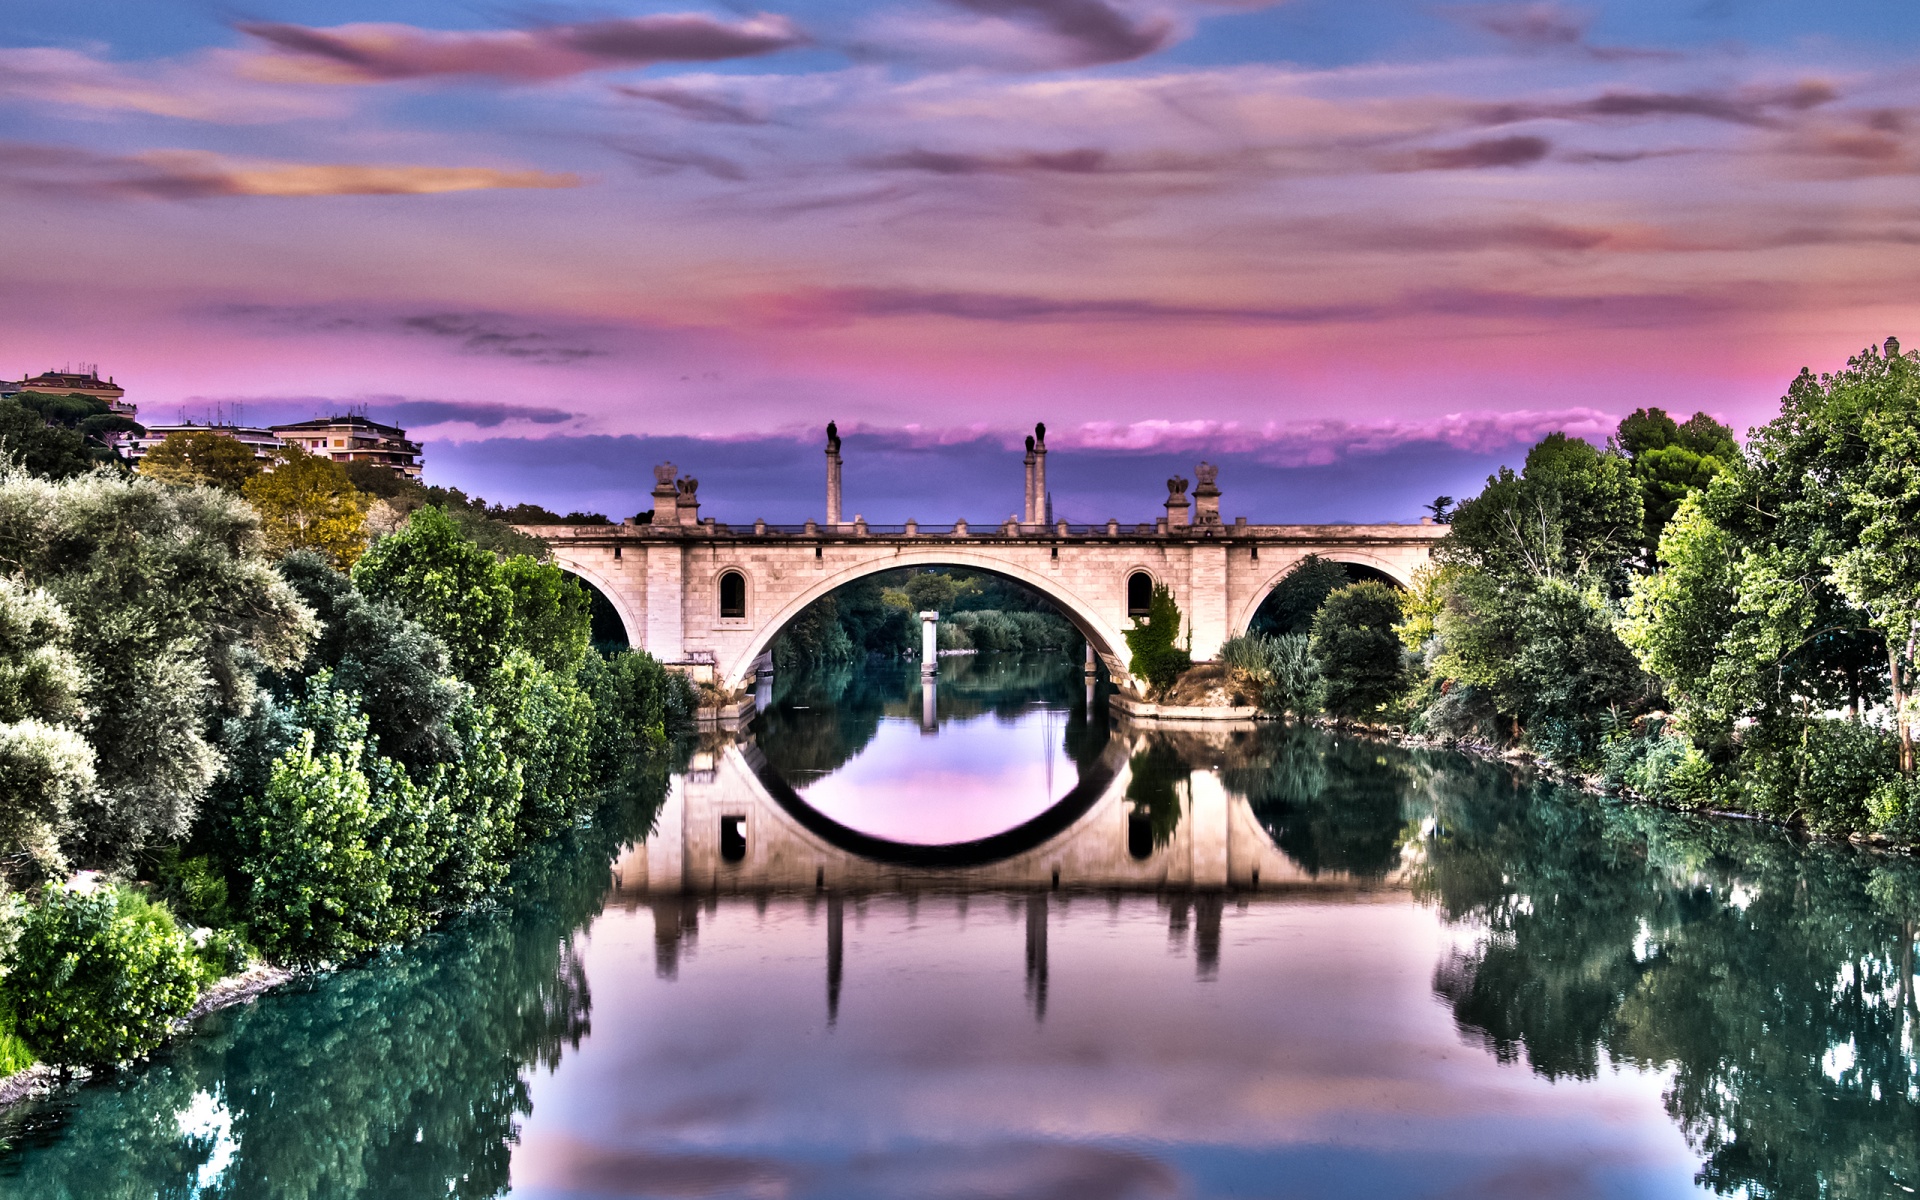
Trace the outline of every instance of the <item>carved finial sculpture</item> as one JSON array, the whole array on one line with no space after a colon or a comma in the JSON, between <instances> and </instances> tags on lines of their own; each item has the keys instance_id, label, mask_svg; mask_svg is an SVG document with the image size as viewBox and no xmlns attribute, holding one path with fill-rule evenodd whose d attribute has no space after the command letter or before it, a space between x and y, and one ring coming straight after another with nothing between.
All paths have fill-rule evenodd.
<instances>
[{"instance_id":1,"label":"carved finial sculpture","mask_svg":"<svg viewBox=\"0 0 1920 1200\"><path fill-rule=\"evenodd\" d=\"M827 452L831 454L838 454L841 446L841 440L837 430L837 422L830 420L826 428L827 444Z\"/></svg>"},{"instance_id":2,"label":"carved finial sculpture","mask_svg":"<svg viewBox=\"0 0 1920 1200\"><path fill-rule=\"evenodd\" d=\"M1035 437L1037 446L1044 449L1046 428L1044 422L1035 424Z\"/></svg>"},{"instance_id":3,"label":"carved finial sculpture","mask_svg":"<svg viewBox=\"0 0 1920 1200\"><path fill-rule=\"evenodd\" d=\"M670 462L657 465L653 470L657 485L668 485L672 483L678 474L678 468Z\"/></svg>"}]
</instances>

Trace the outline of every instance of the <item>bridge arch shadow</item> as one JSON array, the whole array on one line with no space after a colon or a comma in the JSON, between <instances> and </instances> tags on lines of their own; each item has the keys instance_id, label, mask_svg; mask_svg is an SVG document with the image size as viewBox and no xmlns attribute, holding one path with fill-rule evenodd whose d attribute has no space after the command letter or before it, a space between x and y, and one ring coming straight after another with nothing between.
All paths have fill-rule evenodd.
<instances>
[{"instance_id":1,"label":"bridge arch shadow","mask_svg":"<svg viewBox=\"0 0 1920 1200\"><path fill-rule=\"evenodd\" d=\"M626 611L620 599L621 592L590 569L573 562L562 561L556 558L553 565L580 583L588 593L591 602L592 640L595 646L623 645L628 648L642 646L643 632L637 621Z\"/></svg>"},{"instance_id":2,"label":"bridge arch shadow","mask_svg":"<svg viewBox=\"0 0 1920 1200\"><path fill-rule=\"evenodd\" d=\"M817 580L761 623L746 648L728 663L723 677L728 687L739 687L758 658L769 649L775 637L810 605L844 586L874 575L905 569L932 567L957 567L1001 577L1030 590L1048 602L1084 637L1117 685L1130 680L1126 665L1128 657L1122 634L1099 616L1092 604L1075 595L1071 589L1043 574L997 558L959 548L931 548L905 552L881 561L856 565Z\"/></svg>"},{"instance_id":3,"label":"bridge arch shadow","mask_svg":"<svg viewBox=\"0 0 1920 1200\"><path fill-rule=\"evenodd\" d=\"M1351 582L1375 581L1389 584L1403 591L1412 590L1412 579L1400 567L1384 558L1356 550L1341 549L1315 553L1320 560L1341 565L1346 568ZM1303 555L1289 559L1272 572L1251 594L1234 616L1229 629L1229 636L1243 635L1249 632L1257 615L1278 588L1307 556Z\"/></svg>"}]
</instances>

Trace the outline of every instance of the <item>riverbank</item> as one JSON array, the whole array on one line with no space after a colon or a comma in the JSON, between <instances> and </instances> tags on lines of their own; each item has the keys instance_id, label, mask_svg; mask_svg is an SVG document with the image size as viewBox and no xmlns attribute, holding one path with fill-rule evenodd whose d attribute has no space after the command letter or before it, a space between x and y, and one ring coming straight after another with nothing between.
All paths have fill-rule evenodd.
<instances>
[{"instance_id":1,"label":"riverbank","mask_svg":"<svg viewBox=\"0 0 1920 1200\"><path fill-rule=\"evenodd\" d=\"M1531 751L1472 739L1437 739L1408 733L1396 726L1378 726L1321 716L1307 723L1331 733L1357 734L1404 748L1454 751L1478 758L1532 768L1560 787L1673 812L1766 824L1815 842L1843 842L1877 852L1906 857L1920 855L1920 847L1898 843L1882 834L1854 831L1842 836L1817 833L1799 822L1784 822L1760 813L1681 804L1650 797L1626 787L1611 787L1601 774L1569 770Z\"/></svg>"},{"instance_id":2,"label":"riverbank","mask_svg":"<svg viewBox=\"0 0 1920 1200\"><path fill-rule=\"evenodd\" d=\"M301 973L267 964L258 964L247 970L213 981L175 1025L169 1045L191 1032L197 1020L238 1004L248 1004L297 977ZM22 1102L51 1092L61 1085L60 1069L37 1061L33 1066L0 1077L0 1115ZM84 1068L73 1068L66 1072L70 1082L94 1078L94 1071Z\"/></svg>"},{"instance_id":3,"label":"riverbank","mask_svg":"<svg viewBox=\"0 0 1920 1200\"><path fill-rule=\"evenodd\" d=\"M297 977L299 973L290 969L259 963L246 970L216 981L206 988L185 1017L177 1022L169 1042L189 1034L200 1019L215 1012L249 1002ZM0 1078L0 1115L23 1102L49 1094L64 1082L58 1067L44 1063L35 1064ZM96 1072L78 1067L68 1070L66 1081L84 1081L92 1078Z\"/></svg>"}]
</instances>

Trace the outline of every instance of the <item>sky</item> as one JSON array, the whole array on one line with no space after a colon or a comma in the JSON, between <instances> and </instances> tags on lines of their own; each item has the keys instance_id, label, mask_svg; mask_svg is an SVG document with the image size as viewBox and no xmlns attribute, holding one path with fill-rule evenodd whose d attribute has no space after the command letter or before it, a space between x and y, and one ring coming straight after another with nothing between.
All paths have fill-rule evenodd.
<instances>
[{"instance_id":1,"label":"sky","mask_svg":"<svg viewBox=\"0 0 1920 1200\"><path fill-rule=\"evenodd\" d=\"M1471 495L1488 472L1556 428L1600 441L1633 408L1710 412L1740 431L1768 419L1796 371L1829 369L1892 333L1913 342L1920 261L1920 7L1894 0L1625 0L1607 4L1288 0L829 0L783 7L340 0L7 0L0 41L0 378L97 362L152 419L298 419L352 408L404 424L427 443L427 478L492 498L625 515L646 506L653 463L669 459L702 480L703 513L729 520L823 517L821 427L833 418L847 435L847 507L876 522L1001 519L1020 507L1019 439L1046 421L1056 512L1075 520L1150 520L1171 474L1218 462L1224 512L1260 521L1411 520L1434 494Z\"/></svg>"}]
</instances>

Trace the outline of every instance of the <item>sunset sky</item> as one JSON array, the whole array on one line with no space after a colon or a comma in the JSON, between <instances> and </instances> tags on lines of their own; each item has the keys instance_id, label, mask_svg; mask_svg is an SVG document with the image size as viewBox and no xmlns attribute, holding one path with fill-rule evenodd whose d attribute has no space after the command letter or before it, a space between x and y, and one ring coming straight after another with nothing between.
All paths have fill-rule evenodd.
<instances>
[{"instance_id":1,"label":"sunset sky","mask_svg":"<svg viewBox=\"0 0 1920 1200\"><path fill-rule=\"evenodd\" d=\"M1149 519L1173 470L1219 461L1227 513L1262 520L1411 519L1435 492L1460 494L1554 428L1600 439L1635 406L1710 411L1741 431L1770 415L1789 378L1895 334L1920 343L1920 6L1888 0L1642 0L1593 6L1364 0L838 0L772 9L607 3L8 1L0 28L0 377L97 362L154 421L237 412L250 423L361 407L426 439L429 478L500 498L627 513L645 505L652 463L669 457L702 479L703 510L724 520L821 516L819 426L836 417L848 437L847 506L877 521L1001 518L1019 506L1018 438L1038 419L1048 422L1057 508L1074 520Z\"/></svg>"}]
</instances>

